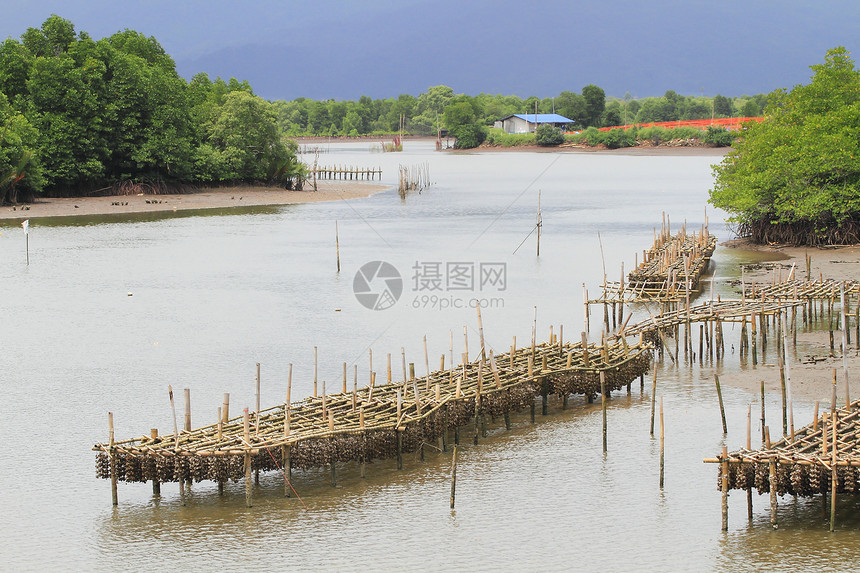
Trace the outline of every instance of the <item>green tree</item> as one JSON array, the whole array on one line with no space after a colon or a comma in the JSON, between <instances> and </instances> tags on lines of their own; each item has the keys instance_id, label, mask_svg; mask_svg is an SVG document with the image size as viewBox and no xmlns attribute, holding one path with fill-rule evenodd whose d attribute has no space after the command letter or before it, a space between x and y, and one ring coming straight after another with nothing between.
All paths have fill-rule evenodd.
<instances>
[{"instance_id":1,"label":"green tree","mask_svg":"<svg viewBox=\"0 0 860 573\"><path fill-rule=\"evenodd\" d=\"M741 232L757 241L781 241L797 243L857 242L860 238L860 77L846 49L839 47L828 51L824 64L811 66L814 74L809 84L796 87L789 92L778 90L770 95L764 122L747 124L742 135L720 165L714 167L715 183L710 195L710 203L729 212Z\"/></svg>"},{"instance_id":2,"label":"green tree","mask_svg":"<svg viewBox=\"0 0 860 573\"><path fill-rule=\"evenodd\" d=\"M232 91L227 95L212 133L211 144L222 156L226 171L221 178L228 180L247 180L268 181L282 164L290 159L291 151L283 142L277 129L277 114L272 104L245 91Z\"/></svg>"},{"instance_id":3,"label":"green tree","mask_svg":"<svg viewBox=\"0 0 860 573\"><path fill-rule=\"evenodd\" d=\"M586 126L592 126L600 127L600 120L605 108L605 93L603 89L593 84L590 84L582 88L582 95L585 101L586 109Z\"/></svg>"},{"instance_id":4,"label":"green tree","mask_svg":"<svg viewBox=\"0 0 860 573\"><path fill-rule=\"evenodd\" d=\"M733 105L731 99L718 94L713 98L713 110L715 115L719 117L733 117Z\"/></svg>"},{"instance_id":5,"label":"green tree","mask_svg":"<svg viewBox=\"0 0 860 573\"><path fill-rule=\"evenodd\" d=\"M41 191L43 184L42 170L37 156L38 142L38 133L22 114L13 110L6 97L0 92L0 204L16 204L23 194L26 200L30 200L35 193Z\"/></svg>"}]
</instances>

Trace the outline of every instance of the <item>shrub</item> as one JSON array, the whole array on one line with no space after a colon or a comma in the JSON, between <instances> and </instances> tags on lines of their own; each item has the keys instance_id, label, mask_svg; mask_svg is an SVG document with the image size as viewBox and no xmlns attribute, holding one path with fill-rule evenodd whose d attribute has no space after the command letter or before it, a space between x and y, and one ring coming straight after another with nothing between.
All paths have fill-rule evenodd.
<instances>
[{"instance_id":1,"label":"shrub","mask_svg":"<svg viewBox=\"0 0 860 573\"><path fill-rule=\"evenodd\" d=\"M504 147L512 147L526 145L533 145L535 142L535 135L532 133L520 133L510 134L506 133L501 129L493 128L488 130L486 142L492 145L496 145Z\"/></svg>"},{"instance_id":2,"label":"shrub","mask_svg":"<svg viewBox=\"0 0 860 573\"><path fill-rule=\"evenodd\" d=\"M731 145L735 138L735 134L726 129L713 126L709 126L703 138L704 142L715 147L726 147Z\"/></svg>"},{"instance_id":3,"label":"shrub","mask_svg":"<svg viewBox=\"0 0 860 573\"><path fill-rule=\"evenodd\" d=\"M484 127L476 124L466 124L457 127L451 131L456 139L455 147L459 149L471 149L479 146L486 138L487 134Z\"/></svg>"},{"instance_id":4,"label":"shrub","mask_svg":"<svg viewBox=\"0 0 860 573\"><path fill-rule=\"evenodd\" d=\"M560 129L548 124L544 124L537 127L535 134L535 142L540 146L557 146L564 142L564 135Z\"/></svg>"},{"instance_id":5,"label":"shrub","mask_svg":"<svg viewBox=\"0 0 860 573\"><path fill-rule=\"evenodd\" d=\"M609 149L615 149L625 147L630 147L636 144L636 140L635 133L631 130L614 129L604 132L600 132L602 136L603 142Z\"/></svg>"}]
</instances>

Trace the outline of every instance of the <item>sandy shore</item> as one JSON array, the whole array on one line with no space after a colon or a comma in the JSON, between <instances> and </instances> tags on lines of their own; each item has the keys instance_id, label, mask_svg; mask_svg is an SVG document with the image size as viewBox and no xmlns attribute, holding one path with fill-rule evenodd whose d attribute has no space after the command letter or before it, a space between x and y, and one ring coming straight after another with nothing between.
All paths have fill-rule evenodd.
<instances>
[{"instance_id":1,"label":"sandy shore","mask_svg":"<svg viewBox=\"0 0 860 573\"><path fill-rule=\"evenodd\" d=\"M773 254L775 260L756 269L744 272L747 282L771 283L775 269L778 277L781 268L783 279L787 278L791 268L795 264L795 277L806 280L806 255L811 255L813 280L820 277L844 280L860 278L860 245L828 248L820 248L752 245L747 241L740 239L721 244L723 246ZM830 402L833 370L837 371L837 394L842 405L845 401L845 380L842 368L841 331L834 331L834 351L831 355L829 333L825 326L820 325L818 330L811 332L801 332L802 325L798 326L796 360L789 365L794 400ZM753 368L749 365L746 370L721 376L721 383L742 388L753 394L759 393L762 379L768 394L781 392L780 376L775 354L776 337L770 332L767 360ZM854 319L849 319L850 341L848 348L849 396L853 399L860 397L860 357ZM728 360L736 359L737 355L728 354ZM854 313L853 304L849 312Z\"/></svg>"},{"instance_id":2,"label":"sandy shore","mask_svg":"<svg viewBox=\"0 0 860 573\"><path fill-rule=\"evenodd\" d=\"M203 189L191 194L116 196L76 198L43 198L32 204L15 207L7 206L0 208L0 219L19 219L53 217L156 212L256 206L281 205L362 198L386 190L387 186L377 184L336 181L318 181L318 191L308 190L309 185L302 191L291 191L273 187L246 186Z\"/></svg>"}]
</instances>

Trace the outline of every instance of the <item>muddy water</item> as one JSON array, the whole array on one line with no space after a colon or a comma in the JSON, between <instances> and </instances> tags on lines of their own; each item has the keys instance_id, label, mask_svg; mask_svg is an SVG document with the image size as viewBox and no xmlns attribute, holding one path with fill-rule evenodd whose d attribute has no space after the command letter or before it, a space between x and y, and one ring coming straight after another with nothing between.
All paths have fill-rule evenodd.
<instances>
[{"instance_id":1,"label":"muddy water","mask_svg":"<svg viewBox=\"0 0 860 573\"><path fill-rule=\"evenodd\" d=\"M466 325L472 352L477 348L476 316L469 301L481 299L487 344L498 351L529 340L536 311L539 339L563 323L566 339L583 329L582 282L595 290L605 271L614 280L652 240L653 227L666 210L673 224L697 228L703 222L714 157L649 157L546 153L450 155L434 153L429 146L409 142L403 154L374 154L366 144L331 146L319 163L383 166L385 183L396 183L398 165L428 164L433 186L402 201L394 190L357 201L127 219L81 219L59 225L32 221L28 267L20 227L0 227L3 415L0 419L0 523L5 534L0 555L3 570L142 570L442 570L846 570L856 565L857 501L840 500L838 533L828 534L819 499L780 499L780 531L769 530L768 498L756 496L753 522L747 520L744 494L732 494L728 535L721 533L716 468L700 463L724 444L712 383L713 366L658 365L658 393L665 403L666 484L658 488L659 442L648 434L652 381L611 398L607 456L601 452L601 410L578 399L564 412L553 402L549 416L532 426L524 415L508 433L499 419L479 446L462 447L455 513L448 510L450 454L429 454L424 464L408 455L402 472L391 462L374 462L364 480L353 465L339 467L339 486L332 488L324 471L299 473L294 483L303 501L283 498L282 479L264 474L252 509L245 508L241 484L231 484L222 498L213 483L194 484L187 507L180 507L175 483L163 485L161 498L153 498L149 484L119 484L120 507L111 508L109 483L95 478L92 443L107 439L107 411L114 412L119 439L173 428L166 387L191 388L193 425L213 422L224 392L230 392L233 414L254 403L255 362L262 363L264 406L284 400L288 364L294 364L294 398L312 392L313 346L319 347L321 378L338 387L343 362L359 365L359 383L368 383L368 348L373 348L373 369L384 374L387 352L397 367L401 347L420 375L424 372L423 337L427 336L432 368L453 342L459 357ZM404 278L403 294L392 308L372 312L357 302L352 281L360 266L375 259L392 263ZM437 263L440 269L496 265L505 269L505 285L476 283L470 288L428 290L421 281ZM743 445L747 403L759 408L756 396L726 387L729 449ZM728 293L739 261L755 256L718 249L711 266L716 293ZM533 235L539 190L543 217L539 259ZM710 209L711 232L727 237L721 214ZM334 221L338 220L342 272L335 272ZM811 404L795 405L795 419L810 419ZM777 396L767 397L768 412L778 412ZM723 368L740 368L730 355Z\"/></svg>"}]
</instances>

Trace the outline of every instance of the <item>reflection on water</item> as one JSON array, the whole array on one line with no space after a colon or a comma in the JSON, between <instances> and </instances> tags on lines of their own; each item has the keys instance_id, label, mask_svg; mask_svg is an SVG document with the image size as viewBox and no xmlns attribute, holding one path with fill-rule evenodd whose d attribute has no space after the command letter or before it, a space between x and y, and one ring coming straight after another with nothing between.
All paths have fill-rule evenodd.
<instances>
[{"instance_id":1,"label":"reflection on water","mask_svg":"<svg viewBox=\"0 0 860 573\"><path fill-rule=\"evenodd\" d=\"M530 339L536 305L538 336L546 339L550 325L564 324L566 339L583 329L582 282L596 290L606 265L611 278L633 265L633 253L647 247L663 211L694 229L702 223L713 158L534 154L446 155L409 141L403 154L369 154L365 146L331 147L332 163L382 165L387 185L396 183L397 165L429 161L433 187L402 200L392 191L355 201L219 212L148 214L125 220L92 218L41 222L31 229L30 266L25 266L21 230L5 229L0 238L0 279L2 283L4 415L0 420L0 463L5 470L0 494L6 538L0 556L8 569L176 570L230 568L254 570L562 570L750 570L847 569L855 562L857 500L840 500L837 534L827 534L819 499L781 499L779 532L769 530L767 496L755 496L755 520L748 524L744 494L732 495L729 534L721 534L716 469L700 461L719 451L724 441L712 384L714 368L707 360L691 369L666 363L658 368L658 393L664 400L666 427L666 485L658 488L659 441L649 435L651 379L611 398L607 456L602 455L600 406L575 399L565 411L553 401L550 416L531 426L527 414L515 417L512 432L498 419L479 446L463 445L458 468L456 512L448 510L450 455L430 451L424 463L408 455L402 472L391 461L373 462L363 480L354 464L338 467L338 487L331 488L327 471L296 473L295 485L303 501L284 498L282 478L263 474L252 509L244 508L243 483L229 484L223 498L213 483L194 484L186 507L180 507L176 485L163 484L161 498L153 498L150 484L119 484L120 507L111 508L109 483L94 478L92 443L107 439L107 410L114 412L119 438L173 429L166 387L191 388L193 425L213 422L224 392L230 392L232 413L254 403L254 362L262 362L264 406L283 401L289 364L294 364L293 397L311 393L314 345L320 350L320 379L339 383L343 361L359 367L359 384L368 383L368 346L373 347L373 370L384 373L386 354L404 352L422 373L424 334L435 365L453 340L459 355L466 324L473 350L478 342L474 310L416 308L415 262L504 262L508 279L505 291L444 294L457 297L496 296L504 305L483 312L487 345L499 352ZM392 262L404 278L404 297L388 311L368 311L353 298L352 278L360 266L373 259ZM739 263L756 256L718 248L703 290L728 297ZM759 399L739 389L724 388L730 448L743 445L747 405ZM533 240L513 254L534 225L539 189L543 212L541 258L535 258ZM334 221L338 220L342 273L335 272ZM713 232L725 238L719 213L709 212ZM796 404L795 419L810 419L812 405ZM719 371L741 368L730 352ZM769 413L779 410L778 395L767 396ZM738 332L727 328L727 348ZM632 321L649 314L641 307Z\"/></svg>"}]
</instances>

